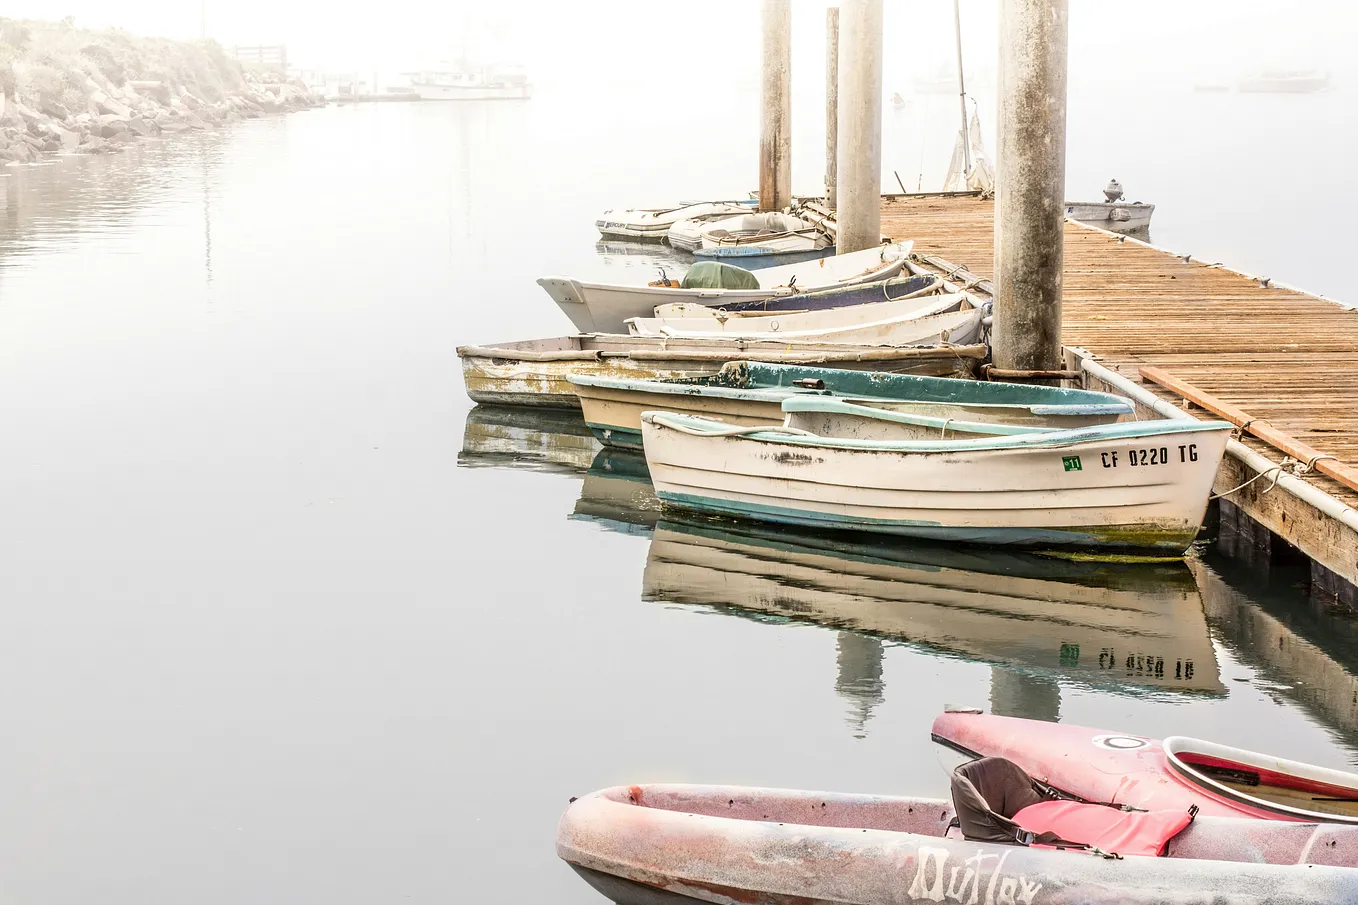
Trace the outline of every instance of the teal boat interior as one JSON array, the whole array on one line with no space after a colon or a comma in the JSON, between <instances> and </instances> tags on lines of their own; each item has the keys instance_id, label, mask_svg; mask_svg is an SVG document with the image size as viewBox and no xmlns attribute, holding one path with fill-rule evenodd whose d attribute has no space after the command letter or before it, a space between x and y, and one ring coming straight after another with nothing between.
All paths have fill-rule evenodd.
<instances>
[{"instance_id":1,"label":"teal boat interior","mask_svg":"<svg viewBox=\"0 0 1358 905\"><path fill-rule=\"evenodd\" d=\"M687 378L633 379L571 374L570 381L579 385L678 395L698 395L777 402L793 396L846 398L861 402L888 401L936 402L960 406L1009 407L1036 415L1082 415L1115 418L1134 415L1132 403L1124 397L1088 390L900 374L741 361L726 362L717 374Z\"/></svg>"}]
</instances>

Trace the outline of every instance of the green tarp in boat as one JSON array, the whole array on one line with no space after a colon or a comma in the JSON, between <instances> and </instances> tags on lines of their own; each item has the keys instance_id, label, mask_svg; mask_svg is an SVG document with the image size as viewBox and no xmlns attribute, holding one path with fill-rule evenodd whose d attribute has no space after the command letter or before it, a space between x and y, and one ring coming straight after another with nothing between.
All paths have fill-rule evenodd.
<instances>
[{"instance_id":1,"label":"green tarp in boat","mask_svg":"<svg viewBox=\"0 0 1358 905\"><path fill-rule=\"evenodd\" d=\"M682 279L681 288L688 289L719 289L756 290L761 288L757 277L749 271L726 263L714 261L704 261L693 264Z\"/></svg>"}]
</instances>

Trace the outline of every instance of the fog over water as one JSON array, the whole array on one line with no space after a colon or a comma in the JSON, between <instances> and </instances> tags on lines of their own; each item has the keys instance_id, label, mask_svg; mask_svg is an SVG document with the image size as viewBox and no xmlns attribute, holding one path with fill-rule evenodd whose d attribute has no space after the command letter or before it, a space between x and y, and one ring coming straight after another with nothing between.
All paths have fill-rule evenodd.
<instances>
[{"instance_id":1,"label":"fog over water","mask_svg":"<svg viewBox=\"0 0 1358 905\"><path fill-rule=\"evenodd\" d=\"M600 899L554 858L554 826L569 797L617 782L672 780L941 795L947 786L928 743L929 721L948 702L1159 736L1184 732L1341 768L1358 766L1358 634L1351 619L1307 602L1304 567L1279 565L1265 579L1206 550L1183 566L1109 569L994 551L870 544L662 519L636 458L601 453L575 420L472 409L463 392L455 345L564 334L569 324L532 280L550 272L631 278L648 273L656 251L598 247L592 220L603 207L742 194L756 184L756 4L668 7L647 4L501 5L539 91L525 104L338 106L152 144L113 157L66 156L0 175L0 449L1 541L0 710L9 743L0 748L0 898L41 905L411 901L592 903ZM1346 57L1334 59L1335 88L1306 98L1196 94L1184 49L1199 35L1255 36L1255 6L1216 22L1195 7L1178 13L1158 2L1127 12L1124 35L1096 54L1091 4L1073 5L1070 186L1092 198L1110 175L1156 205L1155 241L1356 301L1358 285L1346 266L1353 176L1343 154L1354 127ZM952 98L920 95L884 117L887 167L941 179L956 123ZM816 192L821 173L819 3L797 8L794 190ZM949 57L947 14L888 3L888 93ZM339 54L356 30L295 4L208 10L241 41L270 23L302 54L312 14L316 58ZM371 31L379 47L391 22L423 41L452 14L395 4ZM1136 50L1181 74L1118 82L1106 62ZM729 65L719 79L675 78L663 59L696 47L702 61ZM158 14L127 5L127 28L152 29ZM1279 33L1321 14L1302 3ZM1319 47L1334 47L1336 28L1315 28ZM1144 49L1158 33L1175 53Z\"/></svg>"}]
</instances>

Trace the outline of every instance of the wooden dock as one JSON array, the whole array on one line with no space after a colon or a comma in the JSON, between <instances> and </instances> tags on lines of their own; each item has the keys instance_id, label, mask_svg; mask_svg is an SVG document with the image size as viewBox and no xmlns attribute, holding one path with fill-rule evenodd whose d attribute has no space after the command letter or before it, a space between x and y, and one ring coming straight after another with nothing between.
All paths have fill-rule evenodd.
<instances>
[{"instance_id":1,"label":"wooden dock","mask_svg":"<svg viewBox=\"0 0 1358 905\"><path fill-rule=\"evenodd\" d=\"M1096 362L1162 399L1181 406L1183 399L1139 377L1139 368L1153 366L1228 403L1346 465L1358 465L1358 312L1323 298L1079 224L1066 223L1062 341L1071 352L1086 350ZM1269 532L1255 532L1251 541L1265 553L1275 534L1333 573L1358 584L1358 492L1312 470L1299 478L1340 502L1340 518L1325 513L1281 484L1270 491L1271 473L1224 497ZM883 200L883 233L898 239L914 239L916 254L934 254L986 278L993 277L993 201L975 197L886 196ZM1260 473L1237 448L1222 468L1216 491L1228 490ZM1275 464L1284 462L1283 453L1247 434L1240 441ZM1223 506L1223 520L1236 517L1236 510ZM1214 417L1200 408L1188 408L1196 417Z\"/></svg>"}]
</instances>

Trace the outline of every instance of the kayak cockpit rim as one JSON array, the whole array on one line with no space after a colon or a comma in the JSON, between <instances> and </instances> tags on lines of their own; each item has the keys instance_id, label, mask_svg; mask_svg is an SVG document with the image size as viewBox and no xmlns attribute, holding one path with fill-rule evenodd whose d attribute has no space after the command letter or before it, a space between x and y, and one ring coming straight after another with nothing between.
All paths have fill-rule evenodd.
<instances>
[{"instance_id":1,"label":"kayak cockpit rim","mask_svg":"<svg viewBox=\"0 0 1358 905\"><path fill-rule=\"evenodd\" d=\"M1203 787L1222 797L1273 813L1295 818L1333 823L1358 824L1358 775L1328 768L1182 736L1164 738L1162 745L1167 761L1189 783ZM1326 809L1306 807L1307 801L1330 806ZM1270 791L1274 797L1263 797Z\"/></svg>"}]
</instances>

